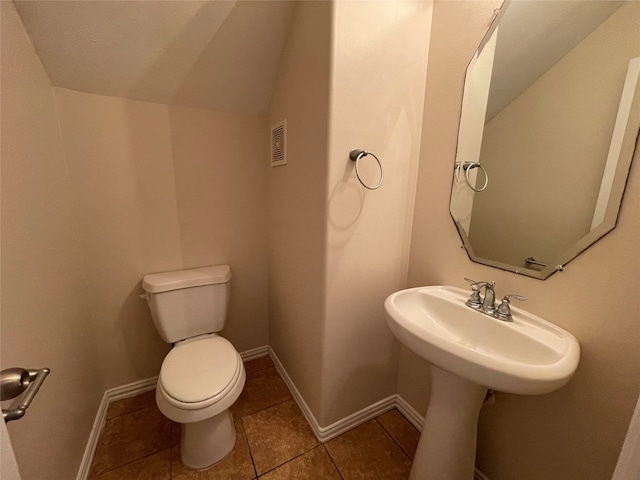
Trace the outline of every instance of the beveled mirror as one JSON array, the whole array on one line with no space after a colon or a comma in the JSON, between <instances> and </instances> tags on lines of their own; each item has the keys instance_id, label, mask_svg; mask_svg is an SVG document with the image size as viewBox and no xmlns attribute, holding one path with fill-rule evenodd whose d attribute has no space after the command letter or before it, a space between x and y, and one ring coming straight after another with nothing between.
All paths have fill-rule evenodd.
<instances>
[{"instance_id":1,"label":"beveled mirror","mask_svg":"<svg viewBox=\"0 0 640 480\"><path fill-rule=\"evenodd\" d=\"M634 152L637 147L640 122L640 44L638 29L640 22L640 2L506 0L467 68L453 177L450 211L467 252L473 261L540 279L548 277L614 228Z\"/></svg>"}]
</instances>

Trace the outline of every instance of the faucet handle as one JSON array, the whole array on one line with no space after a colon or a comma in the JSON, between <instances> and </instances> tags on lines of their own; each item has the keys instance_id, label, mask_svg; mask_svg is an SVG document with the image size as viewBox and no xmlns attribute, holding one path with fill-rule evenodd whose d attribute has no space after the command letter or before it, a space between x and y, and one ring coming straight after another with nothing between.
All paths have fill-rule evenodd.
<instances>
[{"instance_id":1,"label":"faucet handle","mask_svg":"<svg viewBox=\"0 0 640 480\"><path fill-rule=\"evenodd\" d=\"M475 281L469 278L465 277L464 278L465 282L466 281L470 284L473 291L478 291L483 287L488 285L493 287L496 283L494 281L490 282L484 281Z\"/></svg>"},{"instance_id":2,"label":"faucet handle","mask_svg":"<svg viewBox=\"0 0 640 480\"><path fill-rule=\"evenodd\" d=\"M471 284L472 293L470 297L466 302L468 306L475 309L479 309L482 303L480 296L480 289L484 282L476 282L473 280L465 277L464 280Z\"/></svg>"},{"instance_id":3,"label":"faucet handle","mask_svg":"<svg viewBox=\"0 0 640 480\"><path fill-rule=\"evenodd\" d=\"M509 302L509 298L513 298L520 301L525 301L529 299L527 297L515 294L509 294L504 296L503 301L505 301Z\"/></svg>"},{"instance_id":4,"label":"faucet handle","mask_svg":"<svg viewBox=\"0 0 640 480\"><path fill-rule=\"evenodd\" d=\"M480 282L476 282L476 281L466 277L464 277L464 280L471 285L472 290L474 291L478 291L479 289L478 283L482 283Z\"/></svg>"},{"instance_id":5,"label":"faucet handle","mask_svg":"<svg viewBox=\"0 0 640 480\"><path fill-rule=\"evenodd\" d=\"M464 280L468 282L471 286L472 290L476 291L485 286L491 287L491 288L495 287L496 282L494 281L475 281L469 278L465 277L464 276Z\"/></svg>"},{"instance_id":6,"label":"faucet handle","mask_svg":"<svg viewBox=\"0 0 640 480\"><path fill-rule=\"evenodd\" d=\"M495 316L499 319L505 321L512 321L512 317L510 305L510 297L520 301L526 301L528 298L520 295L513 294L509 294L504 296L501 303L498 307L495 312Z\"/></svg>"}]
</instances>

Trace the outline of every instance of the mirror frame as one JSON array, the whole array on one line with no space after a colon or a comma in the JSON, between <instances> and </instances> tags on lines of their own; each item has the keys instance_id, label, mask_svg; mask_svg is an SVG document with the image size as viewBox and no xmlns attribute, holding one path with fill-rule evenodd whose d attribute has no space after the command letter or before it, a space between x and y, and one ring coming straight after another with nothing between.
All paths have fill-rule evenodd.
<instances>
[{"instance_id":1,"label":"mirror frame","mask_svg":"<svg viewBox=\"0 0 640 480\"><path fill-rule=\"evenodd\" d=\"M542 280L549 278L555 272L562 271L567 264L615 228L619 215L633 158L640 152L640 113L633 117L632 112L640 112L640 57L631 60L628 69L614 126L614 134L623 128L620 150L613 177L609 199L602 222L568 248L558 255L558 262L554 265L548 265L541 269L519 267L479 256L475 252L464 229L453 215L451 207L456 179L455 174L460 146L460 126L465 102L464 91L469 75L469 70L490 39L513 0L505 0L493 17L489 26L478 47L475 51L465 71L456 145L456 152L454 160L449 208L449 212L464 247L471 261L506 271ZM620 113L625 95L628 100L630 94L629 113L626 118L620 119ZM635 81L632 64L635 60ZM625 126L620 124L620 120L626 120ZM605 165L606 174L608 161Z\"/></svg>"}]
</instances>

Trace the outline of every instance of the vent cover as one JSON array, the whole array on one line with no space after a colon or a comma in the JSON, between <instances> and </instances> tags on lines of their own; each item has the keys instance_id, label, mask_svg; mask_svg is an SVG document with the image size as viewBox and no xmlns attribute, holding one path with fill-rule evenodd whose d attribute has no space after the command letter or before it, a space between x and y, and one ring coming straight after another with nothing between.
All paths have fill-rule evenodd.
<instances>
[{"instance_id":1,"label":"vent cover","mask_svg":"<svg viewBox=\"0 0 640 480\"><path fill-rule=\"evenodd\" d=\"M287 149L286 126L286 120L284 120L271 127L271 150L270 154L271 160L271 166L287 165Z\"/></svg>"}]
</instances>

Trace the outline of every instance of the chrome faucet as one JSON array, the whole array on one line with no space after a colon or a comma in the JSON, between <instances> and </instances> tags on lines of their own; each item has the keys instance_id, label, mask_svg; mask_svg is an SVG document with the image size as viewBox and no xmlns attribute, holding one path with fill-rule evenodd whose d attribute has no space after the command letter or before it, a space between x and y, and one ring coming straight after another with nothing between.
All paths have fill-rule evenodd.
<instances>
[{"instance_id":1,"label":"chrome faucet","mask_svg":"<svg viewBox=\"0 0 640 480\"><path fill-rule=\"evenodd\" d=\"M483 281L477 282L468 278L464 279L471 284L472 293L470 297L466 302L467 306L480 311L488 315L503 321L512 321L512 317L510 307L510 297L522 301L528 300L527 298L519 295L511 294L505 295L499 307L496 307L495 296L495 281ZM485 290L484 298L481 297L481 291L483 287Z\"/></svg>"},{"instance_id":2,"label":"chrome faucet","mask_svg":"<svg viewBox=\"0 0 640 480\"><path fill-rule=\"evenodd\" d=\"M481 310L491 315L496 311L495 300L495 293L494 289L495 285L495 280L490 282L485 282L485 295L484 299L482 303Z\"/></svg>"},{"instance_id":3,"label":"chrome faucet","mask_svg":"<svg viewBox=\"0 0 640 480\"><path fill-rule=\"evenodd\" d=\"M472 295L466 303L469 307L481 310L487 313L491 314L496 311L495 302L495 290L494 292L495 281L488 282L484 281L477 282L468 278L464 279L471 284L472 291ZM481 289L485 287L485 295L483 299L481 296Z\"/></svg>"}]
</instances>

